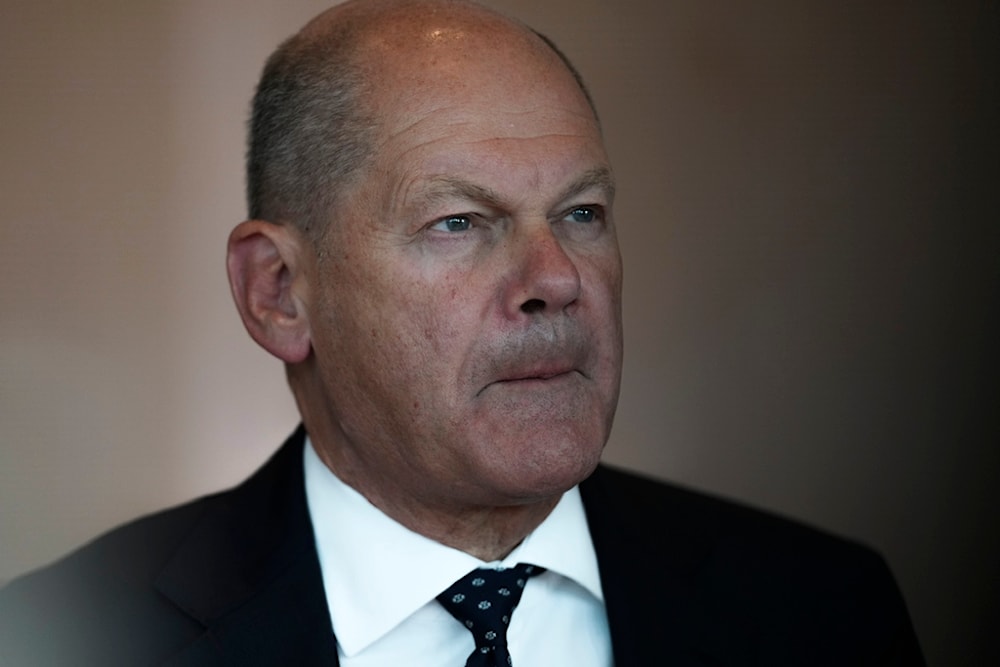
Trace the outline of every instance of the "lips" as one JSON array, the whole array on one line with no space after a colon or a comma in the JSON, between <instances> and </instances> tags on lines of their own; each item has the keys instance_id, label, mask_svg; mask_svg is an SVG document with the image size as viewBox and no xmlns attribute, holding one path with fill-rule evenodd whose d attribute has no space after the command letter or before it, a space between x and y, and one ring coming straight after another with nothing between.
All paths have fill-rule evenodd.
<instances>
[{"instance_id":1,"label":"lips","mask_svg":"<svg viewBox=\"0 0 1000 667\"><path fill-rule=\"evenodd\" d=\"M496 381L501 383L537 380L547 380L559 377L577 371L573 366L561 366L559 367L552 367L533 369L517 372L508 377L502 377Z\"/></svg>"},{"instance_id":2,"label":"lips","mask_svg":"<svg viewBox=\"0 0 1000 667\"><path fill-rule=\"evenodd\" d=\"M499 373L476 393L481 394L491 388L513 387L535 387L541 389L549 385L555 387L557 383L577 377L586 377L577 365L569 363L547 363L543 364L534 364L529 366L508 368Z\"/></svg>"}]
</instances>

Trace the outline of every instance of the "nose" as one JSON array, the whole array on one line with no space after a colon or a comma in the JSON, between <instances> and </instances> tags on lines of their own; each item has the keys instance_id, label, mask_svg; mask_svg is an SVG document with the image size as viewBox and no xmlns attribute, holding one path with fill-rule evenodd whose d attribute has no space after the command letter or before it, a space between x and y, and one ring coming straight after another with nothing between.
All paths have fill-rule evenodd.
<instances>
[{"instance_id":1,"label":"nose","mask_svg":"<svg viewBox=\"0 0 1000 667\"><path fill-rule=\"evenodd\" d=\"M581 278L576 265L549 224L545 222L515 235L509 247L512 254L512 279L508 285L505 307L508 317L516 318L524 314L555 314L573 305L581 294Z\"/></svg>"}]
</instances>

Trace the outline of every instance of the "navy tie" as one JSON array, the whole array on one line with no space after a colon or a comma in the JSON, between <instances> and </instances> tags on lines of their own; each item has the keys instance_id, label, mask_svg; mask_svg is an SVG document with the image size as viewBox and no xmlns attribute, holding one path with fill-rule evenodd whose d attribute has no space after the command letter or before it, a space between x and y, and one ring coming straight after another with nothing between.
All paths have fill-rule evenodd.
<instances>
[{"instance_id":1,"label":"navy tie","mask_svg":"<svg viewBox=\"0 0 1000 667\"><path fill-rule=\"evenodd\" d=\"M511 660L507 645L507 630L513 610L519 602L528 578L544 572L544 568L521 563L514 567L497 569L479 568L466 575L437 597L442 606L473 634L476 646L466 662L466 667L510 667Z\"/></svg>"}]
</instances>

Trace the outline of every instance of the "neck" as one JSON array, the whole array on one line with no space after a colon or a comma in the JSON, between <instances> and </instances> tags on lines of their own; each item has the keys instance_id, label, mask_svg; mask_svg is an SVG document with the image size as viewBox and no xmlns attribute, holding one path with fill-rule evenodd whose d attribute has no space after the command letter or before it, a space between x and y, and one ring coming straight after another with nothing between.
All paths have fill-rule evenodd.
<instances>
[{"instance_id":1,"label":"neck","mask_svg":"<svg viewBox=\"0 0 1000 667\"><path fill-rule=\"evenodd\" d=\"M469 554L485 562L500 560L510 554L553 510L561 496L557 496L525 504L493 506L461 506L457 504L435 503L420 499L387 494L381 485L365 484L365 478L353 475L350 466L334 459L327 448L317 445L316 450L323 463L343 482L358 492L382 512L405 527L432 540Z\"/></svg>"}]
</instances>

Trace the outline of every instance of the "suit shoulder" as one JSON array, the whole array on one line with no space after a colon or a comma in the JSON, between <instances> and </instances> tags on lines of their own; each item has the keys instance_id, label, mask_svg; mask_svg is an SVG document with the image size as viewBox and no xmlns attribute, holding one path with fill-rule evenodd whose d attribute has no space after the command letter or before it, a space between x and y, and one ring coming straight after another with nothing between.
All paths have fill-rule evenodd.
<instances>
[{"instance_id":1,"label":"suit shoulder","mask_svg":"<svg viewBox=\"0 0 1000 667\"><path fill-rule=\"evenodd\" d=\"M769 550L794 548L829 553L831 549L838 558L852 552L858 558L881 560L868 546L838 536L800 521L736 501L638 474L602 465L587 482L591 505L596 505L598 497L602 505L609 507L620 517L634 517L635 521L624 520L626 524L632 523L648 538L653 537L650 527L658 525L668 529L661 533L663 539L671 541L679 534L694 536L717 543L731 543L744 542L746 546Z\"/></svg>"},{"instance_id":2,"label":"suit shoulder","mask_svg":"<svg viewBox=\"0 0 1000 667\"><path fill-rule=\"evenodd\" d=\"M788 518L722 498L603 466L580 487L596 549L609 567L601 573L623 569L631 574L615 578L618 589L605 592L654 613L662 594L687 595L686 617L701 617L714 634L704 638L703 646L753 646L764 664L864 664L875 655L894 656L899 660L876 664L923 665L906 606L884 559L871 548Z\"/></svg>"},{"instance_id":3,"label":"suit shoulder","mask_svg":"<svg viewBox=\"0 0 1000 667\"><path fill-rule=\"evenodd\" d=\"M177 545L196 525L208 507L223 502L224 494L218 494L140 518L109 531L53 563L15 579L0 591L0 655L6 664L62 664L65 656L75 655L80 664L99 664L102 648L114 644L119 647L132 629L155 627L162 628L164 638L196 634L200 630L154 590L154 580Z\"/></svg>"},{"instance_id":4,"label":"suit shoulder","mask_svg":"<svg viewBox=\"0 0 1000 667\"><path fill-rule=\"evenodd\" d=\"M207 507L218 500L222 494L217 494L153 513L130 521L106 532L52 563L13 580L8 586L0 591L0 600L6 599L6 595L36 587L45 587L49 581L64 581L82 577L90 579L110 575L116 577L141 578L148 576L162 566L172 549L195 525Z\"/></svg>"}]
</instances>

